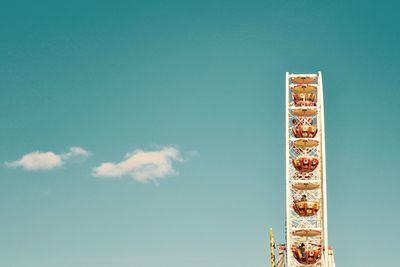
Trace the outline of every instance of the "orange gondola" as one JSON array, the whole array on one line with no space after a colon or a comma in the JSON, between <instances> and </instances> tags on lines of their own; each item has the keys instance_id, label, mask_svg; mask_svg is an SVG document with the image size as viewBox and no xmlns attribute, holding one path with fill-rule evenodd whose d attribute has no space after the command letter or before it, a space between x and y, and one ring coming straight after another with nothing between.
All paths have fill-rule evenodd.
<instances>
[{"instance_id":1,"label":"orange gondola","mask_svg":"<svg viewBox=\"0 0 400 267\"><path fill-rule=\"evenodd\" d=\"M293 93L309 93L313 92L317 90L317 87L316 86L308 85L297 85L292 88Z\"/></svg>"},{"instance_id":2,"label":"orange gondola","mask_svg":"<svg viewBox=\"0 0 400 267\"><path fill-rule=\"evenodd\" d=\"M310 229L302 229L298 230L295 230L293 231L293 235L303 237L313 237L321 235L321 231L320 230Z\"/></svg>"},{"instance_id":3,"label":"orange gondola","mask_svg":"<svg viewBox=\"0 0 400 267\"><path fill-rule=\"evenodd\" d=\"M302 172L311 172L315 170L318 165L319 161L318 158L314 157L299 157L297 158L292 160L293 165L297 171Z\"/></svg>"},{"instance_id":4,"label":"orange gondola","mask_svg":"<svg viewBox=\"0 0 400 267\"><path fill-rule=\"evenodd\" d=\"M299 200L301 201L294 201L293 210L300 216L306 216L304 217L312 216L316 215L319 209L319 203L315 201L303 201Z\"/></svg>"},{"instance_id":5,"label":"orange gondola","mask_svg":"<svg viewBox=\"0 0 400 267\"><path fill-rule=\"evenodd\" d=\"M320 184L316 182L312 183L313 182L303 182L301 183L295 183L291 186L295 189L300 190L314 190L320 187Z\"/></svg>"},{"instance_id":6,"label":"orange gondola","mask_svg":"<svg viewBox=\"0 0 400 267\"><path fill-rule=\"evenodd\" d=\"M312 125L302 125L300 124L293 127L292 126L292 131L295 137L298 138L313 138L316 136L317 132L317 127Z\"/></svg>"},{"instance_id":7,"label":"orange gondola","mask_svg":"<svg viewBox=\"0 0 400 267\"><path fill-rule=\"evenodd\" d=\"M301 139L293 142L293 146L296 148L303 149L315 147L320 143L316 140L305 139Z\"/></svg>"},{"instance_id":8,"label":"orange gondola","mask_svg":"<svg viewBox=\"0 0 400 267\"><path fill-rule=\"evenodd\" d=\"M309 265L317 263L321 257L321 248L307 249L304 248L304 243L303 245L302 243L303 247L301 246L293 245L291 249L295 258L300 264Z\"/></svg>"},{"instance_id":9,"label":"orange gondola","mask_svg":"<svg viewBox=\"0 0 400 267\"><path fill-rule=\"evenodd\" d=\"M291 78L292 83L301 84L306 84L315 83L316 81L316 77L309 77L305 76L301 76L299 77L295 77Z\"/></svg>"},{"instance_id":10,"label":"orange gondola","mask_svg":"<svg viewBox=\"0 0 400 267\"><path fill-rule=\"evenodd\" d=\"M315 93L293 93L292 96L294 103L295 106L297 107L301 107L305 106L307 107L312 106L316 106L316 100L317 98Z\"/></svg>"},{"instance_id":11,"label":"orange gondola","mask_svg":"<svg viewBox=\"0 0 400 267\"><path fill-rule=\"evenodd\" d=\"M317 114L317 112L318 112L316 108L310 109L311 108L306 109L308 108L304 108L299 109L294 109L291 111L293 115L298 116L312 116Z\"/></svg>"}]
</instances>

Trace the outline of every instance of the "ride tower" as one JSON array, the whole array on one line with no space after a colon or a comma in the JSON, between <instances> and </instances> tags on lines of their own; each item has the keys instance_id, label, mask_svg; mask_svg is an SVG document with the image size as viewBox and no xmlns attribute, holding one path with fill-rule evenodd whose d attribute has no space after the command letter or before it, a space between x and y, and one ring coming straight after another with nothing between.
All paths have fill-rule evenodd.
<instances>
[{"instance_id":1,"label":"ride tower","mask_svg":"<svg viewBox=\"0 0 400 267\"><path fill-rule=\"evenodd\" d=\"M306 266L335 267L333 256L333 251L328 245L327 195L326 174L325 147L324 109L322 75L320 71L316 74L292 74L286 73L286 200L286 243L279 247L280 254L277 266L284 266L284 260L287 267L302 267ZM274 242L272 237L271 242L271 266L275 267Z\"/></svg>"}]
</instances>

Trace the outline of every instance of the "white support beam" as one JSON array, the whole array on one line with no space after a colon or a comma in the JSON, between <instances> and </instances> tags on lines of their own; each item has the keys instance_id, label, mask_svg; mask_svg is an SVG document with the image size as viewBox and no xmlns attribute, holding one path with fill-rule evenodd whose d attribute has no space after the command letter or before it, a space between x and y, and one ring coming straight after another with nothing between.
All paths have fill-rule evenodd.
<instances>
[{"instance_id":1,"label":"white support beam","mask_svg":"<svg viewBox=\"0 0 400 267\"><path fill-rule=\"evenodd\" d=\"M328 222L327 205L327 190L326 159L326 155L325 150L326 152L325 141L325 133L324 110L324 100L323 91L322 76L321 72L318 72L318 82L320 86L318 94L319 94L318 100L320 103L320 110L321 130L322 128L321 135L321 144L322 152L321 150L322 164L321 168L322 170L322 178L323 200L322 198L323 204L323 216L324 238L324 257L326 262L328 259L328 225L327 220Z\"/></svg>"},{"instance_id":2,"label":"white support beam","mask_svg":"<svg viewBox=\"0 0 400 267\"><path fill-rule=\"evenodd\" d=\"M286 204L285 202L286 210L286 263L287 267L289 267L291 255L289 244L291 244L291 233L289 232L291 228L290 214L291 212L290 207L292 199L291 200L290 175L290 161L289 134L290 128L289 121L290 117L289 110L289 74L290 73L286 72L285 85L285 94L286 98L285 105L285 117L286 125L285 129L286 143L286 153L285 157L286 175Z\"/></svg>"},{"instance_id":3,"label":"white support beam","mask_svg":"<svg viewBox=\"0 0 400 267\"><path fill-rule=\"evenodd\" d=\"M292 74L287 75L290 77L288 78L301 77L318 77L318 74L295 74L292 73Z\"/></svg>"}]
</instances>

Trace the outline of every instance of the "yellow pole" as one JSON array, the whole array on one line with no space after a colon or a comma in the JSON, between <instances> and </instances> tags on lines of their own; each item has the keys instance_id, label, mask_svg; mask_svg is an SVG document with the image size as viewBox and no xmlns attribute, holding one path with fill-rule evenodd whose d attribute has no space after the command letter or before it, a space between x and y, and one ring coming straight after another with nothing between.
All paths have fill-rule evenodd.
<instances>
[{"instance_id":1,"label":"yellow pole","mask_svg":"<svg viewBox=\"0 0 400 267\"><path fill-rule=\"evenodd\" d=\"M269 232L270 242L270 249L271 263L271 267L275 267L275 244L273 235L273 231L271 227Z\"/></svg>"}]
</instances>

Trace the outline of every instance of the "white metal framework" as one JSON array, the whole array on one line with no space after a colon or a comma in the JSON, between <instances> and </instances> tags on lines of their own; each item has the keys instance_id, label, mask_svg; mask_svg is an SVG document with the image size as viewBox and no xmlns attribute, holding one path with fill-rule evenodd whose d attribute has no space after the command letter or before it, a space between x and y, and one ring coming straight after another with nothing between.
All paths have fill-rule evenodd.
<instances>
[{"instance_id":1,"label":"white metal framework","mask_svg":"<svg viewBox=\"0 0 400 267\"><path fill-rule=\"evenodd\" d=\"M324 109L322 75L320 71L316 74L292 74L286 73L286 199L286 267L293 267L308 266L335 267L329 262L333 262L333 253L328 247L327 204L325 146Z\"/></svg>"}]
</instances>

